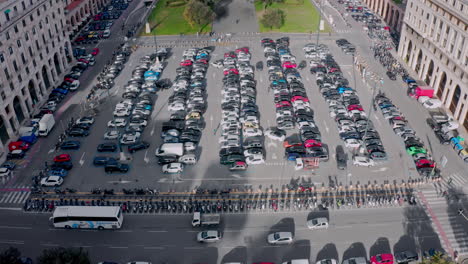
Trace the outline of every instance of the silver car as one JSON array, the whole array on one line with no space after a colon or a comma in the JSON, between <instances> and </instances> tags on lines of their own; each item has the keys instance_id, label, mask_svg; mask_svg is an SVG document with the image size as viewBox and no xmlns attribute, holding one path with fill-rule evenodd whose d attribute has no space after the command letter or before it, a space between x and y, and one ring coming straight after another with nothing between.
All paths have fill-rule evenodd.
<instances>
[{"instance_id":1,"label":"silver car","mask_svg":"<svg viewBox=\"0 0 468 264\"><path fill-rule=\"evenodd\" d=\"M208 231L203 231L198 233L197 236L197 241L201 243L206 242L218 242L222 237L221 232L214 230L210 230Z\"/></svg>"},{"instance_id":2,"label":"silver car","mask_svg":"<svg viewBox=\"0 0 468 264\"><path fill-rule=\"evenodd\" d=\"M267 238L268 243L271 244L289 244L293 242L293 236L291 232L274 232L276 233L269 234Z\"/></svg>"}]
</instances>

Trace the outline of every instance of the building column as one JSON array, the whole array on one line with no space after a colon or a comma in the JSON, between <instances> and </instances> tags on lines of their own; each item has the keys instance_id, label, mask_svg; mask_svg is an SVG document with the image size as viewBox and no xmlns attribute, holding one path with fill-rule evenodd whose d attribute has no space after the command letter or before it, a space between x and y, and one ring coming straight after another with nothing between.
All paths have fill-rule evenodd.
<instances>
[{"instance_id":1,"label":"building column","mask_svg":"<svg viewBox=\"0 0 468 264\"><path fill-rule=\"evenodd\" d=\"M384 2L383 10L382 15L382 20L386 21L387 17L386 18L387 8L388 7L387 3Z\"/></svg>"}]
</instances>

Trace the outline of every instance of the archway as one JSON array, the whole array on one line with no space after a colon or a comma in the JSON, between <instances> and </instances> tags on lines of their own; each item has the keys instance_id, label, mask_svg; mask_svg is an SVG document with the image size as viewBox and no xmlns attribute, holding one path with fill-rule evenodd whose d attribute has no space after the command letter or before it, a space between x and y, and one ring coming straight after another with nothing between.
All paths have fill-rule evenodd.
<instances>
[{"instance_id":1,"label":"archway","mask_svg":"<svg viewBox=\"0 0 468 264\"><path fill-rule=\"evenodd\" d=\"M4 119L2 116L0 119L0 139L4 145L7 143L10 138L5 125Z\"/></svg>"},{"instance_id":2,"label":"archway","mask_svg":"<svg viewBox=\"0 0 468 264\"><path fill-rule=\"evenodd\" d=\"M443 91L444 91L447 79L446 73L444 72L442 72L439 83L437 90L437 97L441 99L442 100Z\"/></svg>"},{"instance_id":3,"label":"archway","mask_svg":"<svg viewBox=\"0 0 468 264\"><path fill-rule=\"evenodd\" d=\"M28 84L28 90L31 97L32 103L34 105L38 102L38 98L35 86L33 80L30 80Z\"/></svg>"},{"instance_id":4,"label":"archway","mask_svg":"<svg viewBox=\"0 0 468 264\"><path fill-rule=\"evenodd\" d=\"M58 54L56 53L55 53L53 58L55 67L57 74L57 75L61 75L61 71L60 62L58 58Z\"/></svg>"},{"instance_id":5,"label":"archway","mask_svg":"<svg viewBox=\"0 0 468 264\"><path fill-rule=\"evenodd\" d=\"M418 76L421 68L422 56L422 50L419 50L419 51L416 62L415 68L416 74L417 72Z\"/></svg>"},{"instance_id":6,"label":"archway","mask_svg":"<svg viewBox=\"0 0 468 264\"><path fill-rule=\"evenodd\" d=\"M70 20L71 20L71 27L74 28L76 24L75 18L73 15Z\"/></svg>"},{"instance_id":7,"label":"archway","mask_svg":"<svg viewBox=\"0 0 468 264\"><path fill-rule=\"evenodd\" d=\"M412 49L412 41L410 40L408 44L407 50L405 58L406 62L408 63L411 57Z\"/></svg>"},{"instance_id":8,"label":"archway","mask_svg":"<svg viewBox=\"0 0 468 264\"><path fill-rule=\"evenodd\" d=\"M42 69L42 76L46 90L48 90L50 87L49 73L47 67L46 69L46 65L44 65Z\"/></svg>"},{"instance_id":9,"label":"archway","mask_svg":"<svg viewBox=\"0 0 468 264\"><path fill-rule=\"evenodd\" d=\"M66 42L64 46L65 56L67 58L67 62L70 63L72 60L72 58L69 47L70 46L69 42Z\"/></svg>"},{"instance_id":10,"label":"archway","mask_svg":"<svg viewBox=\"0 0 468 264\"><path fill-rule=\"evenodd\" d=\"M80 15L81 19L83 19L85 14L84 13L84 9L82 6L80 10Z\"/></svg>"},{"instance_id":11,"label":"archway","mask_svg":"<svg viewBox=\"0 0 468 264\"><path fill-rule=\"evenodd\" d=\"M13 107L16 114L17 119L20 124L25 118L25 116L22 108L21 103L18 97L18 96L14 98L13 103Z\"/></svg>"},{"instance_id":12,"label":"archway","mask_svg":"<svg viewBox=\"0 0 468 264\"><path fill-rule=\"evenodd\" d=\"M432 76L434 68L434 63L432 59L429 64L429 65L425 78L425 82L430 85L432 78Z\"/></svg>"},{"instance_id":13,"label":"archway","mask_svg":"<svg viewBox=\"0 0 468 264\"><path fill-rule=\"evenodd\" d=\"M386 11L383 18L386 22L387 20L387 19L389 16L390 9L390 5L387 1L386 7Z\"/></svg>"},{"instance_id":14,"label":"archway","mask_svg":"<svg viewBox=\"0 0 468 264\"><path fill-rule=\"evenodd\" d=\"M451 102L450 103L450 109L453 114L455 114L455 111L459 102L461 95L461 90L459 85L457 85L454 91Z\"/></svg>"},{"instance_id":15,"label":"archway","mask_svg":"<svg viewBox=\"0 0 468 264\"><path fill-rule=\"evenodd\" d=\"M390 16L387 21L387 24L390 26L392 26L394 13L394 9L392 7L391 9Z\"/></svg>"}]
</instances>

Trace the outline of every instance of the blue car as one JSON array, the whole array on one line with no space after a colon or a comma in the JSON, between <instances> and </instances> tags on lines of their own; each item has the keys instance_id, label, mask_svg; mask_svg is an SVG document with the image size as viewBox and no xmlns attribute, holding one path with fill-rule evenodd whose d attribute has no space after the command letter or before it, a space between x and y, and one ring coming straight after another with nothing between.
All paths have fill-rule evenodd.
<instances>
[{"instance_id":1,"label":"blue car","mask_svg":"<svg viewBox=\"0 0 468 264\"><path fill-rule=\"evenodd\" d=\"M117 162L115 158L111 157L101 156L96 156L93 160L93 165L98 166L104 166L108 164L109 163Z\"/></svg>"},{"instance_id":2,"label":"blue car","mask_svg":"<svg viewBox=\"0 0 468 264\"><path fill-rule=\"evenodd\" d=\"M56 168L54 169L53 169L49 171L48 172L48 176L53 176L66 177L68 175L68 171L64 169Z\"/></svg>"},{"instance_id":3,"label":"blue car","mask_svg":"<svg viewBox=\"0 0 468 264\"><path fill-rule=\"evenodd\" d=\"M61 88L57 88L53 90L52 93L59 93L65 95L67 95L69 91L69 90Z\"/></svg>"},{"instance_id":4,"label":"blue car","mask_svg":"<svg viewBox=\"0 0 468 264\"><path fill-rule=\"evenodd\" d=\"M78 150L80 147L80 141L64 141L60 146L61 149L64 150Z\"/></svg>"}]
</instances>

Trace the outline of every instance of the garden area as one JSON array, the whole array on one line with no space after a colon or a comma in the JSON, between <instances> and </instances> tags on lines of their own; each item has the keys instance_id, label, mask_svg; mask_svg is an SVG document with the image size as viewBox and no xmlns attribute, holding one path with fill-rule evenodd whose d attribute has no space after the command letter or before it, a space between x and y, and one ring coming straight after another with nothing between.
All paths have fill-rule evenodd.
<instances>
[{"instance_id":1,"label":"garden area","mask_svg":"<svg viewBox=\"0 0 468 264\"><path fill-rule=\"evenodd\" d=\"M256 12L260 27L260 32L277 32L300 33L312 33L317 32L319 24L319 12L309 0L286 0L282 1L262 0L257 0L255 3ZM266 26L264 15L267 12L275 13L276 10L276 14L271 15L271 19L280 20L283 20L276 23L270 23L271 26ZM330 32L331 30L328 24L325 21L325 28L322 32Z\"/></svg>"}]
</instances>

